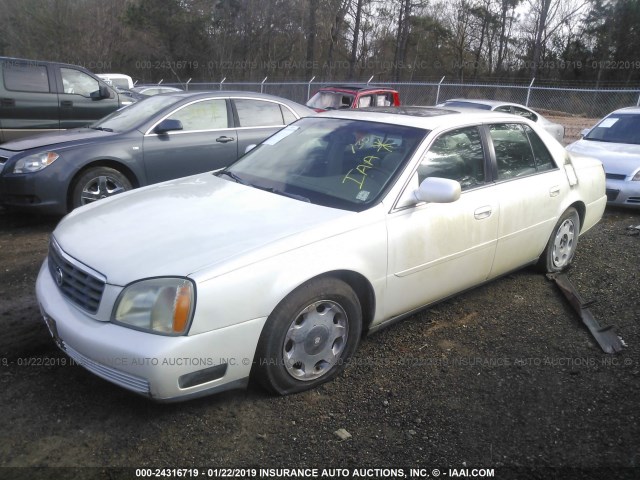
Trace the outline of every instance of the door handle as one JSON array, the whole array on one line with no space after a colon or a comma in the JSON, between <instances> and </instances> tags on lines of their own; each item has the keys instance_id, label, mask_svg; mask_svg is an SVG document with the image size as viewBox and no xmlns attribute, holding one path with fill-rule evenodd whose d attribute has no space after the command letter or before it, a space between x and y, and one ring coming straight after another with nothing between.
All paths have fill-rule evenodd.
<instances>
[{"instance_id":1,"label":"door handle","mask_svg":"<svg viewBox=\"0 0 640 480\"><path fill-rule=\"evenodd\" d=\"M4 98L0 99L0 105L3 107L11 107L15 106L15 99L11 98Z\"/></svg>"},{"instance_id":2,"label":"door handle","mask_svg":"<svg viewBox=\"0 0 640 480\"><path fill-rule=\"evenodd\" d=\"M60 102L60 106L63 107L71 107L73 106L73 102L69 100L64 100Z\"/></svg>"},{"instance_id":3,"label":"door handle","mask_svg":"<svg viewBox=\"0 0 640 480\"><path fill-rule=\"evenodd\" d=\"M235 140L233 139L235 138L225 136L221 136L216 139L216 142L221 143L227 143Z\"/></svg>"},{"instance_id":4,"label":"door handle","mask_svg":"<svg viewBox=\"0 0 640 480\"><path fill-rule=\"evenodd\" d=\"M484 219L490 217L492 213L492 207L490 206L484 206L477 208L474 212L474 218L478 220Z\"/></svg>"},{"instance_id":5,"label":"door handle","mask_svg":"<svg viewBox=\"0 0 640 480\"><path fill-rule=\"evenodd\" d=\"M559 195L560 193L560 187L558 186L554 186L550 188L549 193L550 197L555 197Z\"/></svg>"}]
</instances>

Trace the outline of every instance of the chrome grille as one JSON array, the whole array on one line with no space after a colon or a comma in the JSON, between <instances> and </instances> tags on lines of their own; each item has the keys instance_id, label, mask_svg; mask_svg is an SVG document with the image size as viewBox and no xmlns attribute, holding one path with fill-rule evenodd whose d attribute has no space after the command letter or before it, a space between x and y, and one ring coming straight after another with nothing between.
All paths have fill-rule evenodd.
<instances>
[{"instance_id":1,"label":"chrome grille","mask_svg":"<svg viewBox=\"0 0 640 480\"><path fill-rule=\"evenodd\" d=\"M58 286L62 294L81 308L92 314L97 312L105 286L105 281L82 268L79 262L73 263L64 256L59 246L58 246L53 239L50 243L48 261L50 273Z\"/></svg>"}]
</instances>

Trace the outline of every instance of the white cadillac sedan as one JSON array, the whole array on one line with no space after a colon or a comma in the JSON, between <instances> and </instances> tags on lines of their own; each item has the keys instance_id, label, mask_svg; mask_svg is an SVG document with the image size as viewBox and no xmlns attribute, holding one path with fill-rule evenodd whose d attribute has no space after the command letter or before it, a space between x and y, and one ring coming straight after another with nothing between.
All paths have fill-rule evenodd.
<instances>
[{"instance_id":1,"label":"white cadillac sedan","mask_svg":"<svg viewBox=\"0 0 640 480\"><path fill-rule=\"evenodd\" d=\"M598 222L606 205L604 169L598 160L570 155L542 129L526 119L493 112L459 113L437 108L406 108L377 111L334 111L301 120L275 134L224 171L188 177L120 194L73 211L55 228L37 283L37 295L46 324L59 348L91 372L132 391L160 401L184 399L247 385L250 378L279 394L304 391L332 379L344 369L363 335L442 299L535 262L545 271L560 271L571 263L580 236Z\"/></svg>"}]
</instances>

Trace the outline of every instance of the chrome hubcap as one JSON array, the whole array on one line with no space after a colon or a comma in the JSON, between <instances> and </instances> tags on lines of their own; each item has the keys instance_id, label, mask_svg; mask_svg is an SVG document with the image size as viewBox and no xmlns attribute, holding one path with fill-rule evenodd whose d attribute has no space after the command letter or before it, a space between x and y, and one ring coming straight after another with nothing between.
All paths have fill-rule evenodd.
<instances>
[{"instance_id":1,"label":"chrome hubcap","mask_svg":"<svg viewBox=\"0 0 640 480\"><path fill-rule=\"evenodd\" d=\"M567 265L571 258L575 243L575 223L570 219L568 219L563 222L558 230L553 244L552 257L554 266L561 268Z\"/></svg>"},{"instance_id":2,"label":"chrome hubcap","mask_svg":"<svg viewBox=\"0 0 640 480\"><path fill-rule=\"evenodd\" d=\"M283 347L283 356L285 368L289 374L297 380L308 381L314 380L326 374L339 359L347 343L348 328L347 315L343 308L337 303L327 300L321 300L308 306L300 312L290 325L285 337Z\"/></svg>"}]
</instances>

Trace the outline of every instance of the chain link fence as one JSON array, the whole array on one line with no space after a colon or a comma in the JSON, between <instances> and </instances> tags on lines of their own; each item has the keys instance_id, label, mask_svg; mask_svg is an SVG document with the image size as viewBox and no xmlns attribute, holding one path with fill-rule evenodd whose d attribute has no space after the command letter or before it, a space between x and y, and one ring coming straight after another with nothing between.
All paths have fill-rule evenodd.
<instances>
[{"instance_id":1,"label":"chain link fence","mask_svg":"<svg viewBox=\"0 0 640 480\"><path fill-rule=\"evenodd\" d=\"M431 106L453 98L472 98L497 100L522 104L540 113L565 126L565 143L578 139L581 130L592 126L602 117L619 108L640 105L640 89L614 88L567 88L544 86L535 86L533 82L529 85L469 84L447 83L442 81L431 83L375 83L375 85L394 88L399 91L402 104L411 105ZM248 83L234 83L230 82L210 83L167 84L194 91L209 90L232 90L262 92L290 99L304 104L316 90L330 84L317 82L280 82L268 83L265 78L264 82ZM362 83L338 82L342 85L362 85Z\"/></svg>"}]
</instances>

